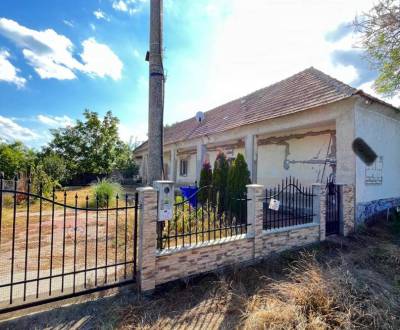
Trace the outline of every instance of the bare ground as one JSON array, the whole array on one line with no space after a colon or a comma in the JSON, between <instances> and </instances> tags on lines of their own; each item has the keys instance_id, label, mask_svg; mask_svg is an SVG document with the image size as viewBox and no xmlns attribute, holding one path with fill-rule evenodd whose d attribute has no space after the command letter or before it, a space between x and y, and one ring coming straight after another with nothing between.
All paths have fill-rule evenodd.
<instances>
[{"instance_id":1,"label":"bare ground","mask_svg":"<svg viewBox=\"0 0 400 330\"><path fill-rule=\"evenodd\" d=\"M163 287L151 297L137 297L134 293L119 293L114 296L24 317L0 324L1 329L65 329L69 328L90 329L95 328L114 329L267 329L400 329L400 235L391 224L381 223L348 238L336 238L320 245L270 258L257 265L243 269L236 269L223 273L207 275L189 281L174 283Z\"/></svg>"}]
</instances>

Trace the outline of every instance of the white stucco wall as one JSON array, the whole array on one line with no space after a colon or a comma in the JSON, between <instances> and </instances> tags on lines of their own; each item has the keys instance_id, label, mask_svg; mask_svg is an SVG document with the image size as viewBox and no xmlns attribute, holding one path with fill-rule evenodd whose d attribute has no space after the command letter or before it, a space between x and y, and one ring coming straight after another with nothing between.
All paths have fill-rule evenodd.
<instances>
[{"instance_id":1,"label":"white stucco wall","mask_svg":"<svg viewBox=\"0 0 400 330\"><path fill-rule=\"evenodd\" d=\"M189 154L187 155L178 155L177 158L177 165L176 172L177 170L176 178L176 182L179 184L191 184L195 182L196 180L196 154ZM182 159L187 159L188 163L188 167L187 176L181 176L180 173L180 160Z\"/></svg>"},{"instance_id":2,"label":"white stucco wall","mask_svg":"<svg viewBox=\"0 0 400 330\"><path fill-rule=\"evenodd\" d=\"M214 163L216 159L218 152L219 151L207 151L206 154L206 158L210 163L212 168L214 167ZM239 152L240 153L243 155L245 154L245 149L243 148L232 148L234 149L229 149L233 151L233 153L231 153L227 154L227 158L233 157L236 158ZM222 151L224 151L223 148Z\"/></svg>"},{"instance_id":3,"label":"white stucco wall","mask_svg":"<svg viewBox=\"0 0 400 330\"><path fill-rule=\"evenodd\" d=\"M296 178L304 185L309 185L319 182L325 182L326 178L332 173L332 168L329 163L325 163L328 156L333 152L333 160L335 157L335 148L336 144L334 132L332 137L330 132L320 133L313 136L311 132L335 131L335 125L317 127L310 129L283 132L277 135L260 137L260 139L277 138L286 137L285 140L275 144L259 145L257 148L257 183L267 186L274 186L282 182L280 181L289 176ZM288 169L284 167L285 160L287 161Z\"/></svg>"},{"instance_id":4,"label":"white stucco wall","mask_svg":"<svg viewBox=\"0 0 400 330\"><path fill-rule=\"evenodd\" d=\"M381 184L373 184L365 182L366 166L361 160L357 158L356 163L356 203L362 203L377 200L391 198L400 198L400 113L390 108L375 103L367 105L364 100L360 100L355 109L356 127L356 136L362 138L373 148L377 155L383 157L383 168L382 173L383 179Z\"/></svg>"}]
</instances>

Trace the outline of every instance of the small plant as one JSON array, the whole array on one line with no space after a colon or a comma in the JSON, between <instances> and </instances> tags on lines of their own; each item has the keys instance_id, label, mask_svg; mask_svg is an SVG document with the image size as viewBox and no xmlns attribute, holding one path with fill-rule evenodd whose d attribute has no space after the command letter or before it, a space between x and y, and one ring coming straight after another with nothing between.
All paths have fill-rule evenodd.
<instances>
[{"instance_id":1,"label":"small plant","mask_svg":"<svg viewBox=\"0 0 400 330\"><path fill-rule=\"evenodd\" d=\"M91 186L92 197L91 202L92 207L97 207L97 199L98 201L98 206L102 208L106 207L108 203L107 202L108 200L110 204L119 194L120 198L123 191L122 186L118 183L112 182L106 179L101 179L96 183Z\"/></svg>"}]
</instances>

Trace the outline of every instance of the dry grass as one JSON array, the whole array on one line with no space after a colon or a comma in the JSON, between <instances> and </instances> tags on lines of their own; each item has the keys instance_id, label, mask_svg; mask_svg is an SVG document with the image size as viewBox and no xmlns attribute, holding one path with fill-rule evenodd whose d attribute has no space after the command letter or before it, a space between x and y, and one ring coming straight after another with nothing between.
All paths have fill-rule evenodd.
<instances>
[{"instance_id":1,"label":"dry grass","mask_svg":"<svg viewBox=\"0 0 400 330\"><path fill-rule=\"evenodd\" d=\"M122 329L257 329L400 329L400 238L390 233L388 228L380 226L351 238L341 238L333 242L327 242L318 247L297 252L288 253L268 260L259 265L226 274L210 275L190 283L175 285L150 299L141 299L123 308L117 307L115 311L118 316L117 328Z\"/></svg>"}]
</instances>

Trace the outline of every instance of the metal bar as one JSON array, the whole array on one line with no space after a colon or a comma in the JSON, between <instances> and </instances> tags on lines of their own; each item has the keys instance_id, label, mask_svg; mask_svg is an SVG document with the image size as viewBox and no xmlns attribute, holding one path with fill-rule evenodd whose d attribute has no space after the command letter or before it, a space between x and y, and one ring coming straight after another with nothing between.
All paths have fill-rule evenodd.
<instances>
[{"instance_id":1,"label":"metal bar","mask_svg":"<svg viewBox=\"0 0 400 330\"><path fill-rule=\"evenodd\" d=\"M134 276L136 275L137 269L137 239L138 221L138 216L139 200L138 198L139 196L137 191L135 194L135 217L134 222L135 220L134 227L134 249L133 253L134 263Z\"/></svg>"},{"instance_id":2,"label":"metal bar","mask_svg":"<svg viewBox=\"0 0 400 330\"><path fill-rule=\"evenodd\" d=\"M116 208L117 206L116 213L116 219L115 236L115 264L117 263L118 257L118 210L119 196L117 193L116 200ZM118 269L116 265L115 267L115 272L114 276L116 282L117 280L117 271Z\"/></svg>"},{"instance_id":3,"label":"metal bar","mask_svg":"<svg viewBox=\"0 0 400 330\"><path fill-rule=\"evenodd\" d=\"M128 222L128 212L126 207L125 212L125 240L124 244L125 248L124 253L124 259L125 263L127 259L127 247L128 243L127 239L128 225L127 220ZM128 194L125 194L125 205L127 208L128 204ZM124 279L126 279L127 275L127 270L125 265L124 270Z\"/></svg>"},{"instance_id":4,"label":"metal bar","mask_svg":"<svg viewBox=\"0 0 400 330\"><path fill-rule=\"evenodd\" d=\"M24 304L19 305L6 308L0 309L0 314L3 314L13 312L19 310L23 308L28 308L45 304L55 302L60 300L67 299L87 294L94 293L99 291L106 290L114 288L135 283L133 279L122 282L114 283L106 286L98 287L78 292L74 294L70 294L59 296L54 297L30 303Z\"/></svg>"},{"instance_id":5,"label":"metal bar","mask_svg":"<svg viewBox=\"0 0 400 330\"><path fill-rule=\"evenodd\" d=\"M64 274L65 270L65 246L66 228L66 203L67 193L65 190L64 195L64 204L63 223L63 243L62 262L62 274ZM62 293L64 290L64 276L62 276L62 280L61 291Z\"/></svg>"},{"instance_id":6,"label":"metal bar","mask_svg":"<svg viewBox=\"0 0 400 330\"><path fill-rule=\"evenodd\" d=\"M12 304L13 298L13 291L14 271L15 251L15 242L16 222L16 208L17 198L16 200L17 194L16 195L17 187L17 177L15 177L14 181L14 185L13 206L13 219L12 240L12 254L11 259L12 257L11 264L11 276L10 297L10 304Z\"/></svg>"},{"instance_id":7,"label":"metal bar","mask_svg":"<svg viewBox=\"0 0 400 330\"><path fill-rule=\"evenodd\" d=\"M40 269L41 249L41 243L42 223L42 200L40 197L39 204L39 232L38 251L38 259L37 276L39 279ZM40 281L38 279L36 287L36 298L38 298L39 294ZM40 188L40 196L42 196L43 192L43 187L41 183L39 190Z\"/></svg>"},{"instance_id":8,"label":"metal bar","mask_svg":"<svg viewBox=\"0 0 400 330\"><path fill-rule=\"evenodd\" d=\"M51 225L51 244L50 263L50 276L52 276L53 268L53 261L54 235L54 214L55 208L54 204L55 196L55 188L53 185L52 194L52 199L53 201L52 206ZM49 285L49 296L51 296L52 290L52 281L50 278Z\"/></svg>"},{"instance_id":9,"label":"metal bar","mask_svg":"<svg viewBox=\"0 0 400 330\"><path fill-rule=\"evenodd\" d=\"M97 272L98 266L98 227L99 213L98 215L99 209L99 198L97 194L96 197L96 225L95 244L95 286L97 286L97 280L98 276Z\"/></svg>"},{"instance_id":10,"label":"metal bar","mask_svg":"<svg viewBox=\"0 0 400 330\"><path fill-rule=\"evenodd\" d=\"M108 283L107 282L108 276L108 267L107 269L108 261L108 245L109 221L109 210L108 212L109 204L109 197L107 194L106 199L106 229L105 248L105 264L106 266L105 271L105 275L104 284Z\"/></svg>"},{"instance_id":11,"label":"metal bar","mask_svg":"<svg viewBox=\"0 0 400 330\"><path fill-rule=\"evenodd\" d=\"M85 220L85 262L84 260L85 265L84 270L85 268L84 277L84 288L86 288L87 284L87 260L88 242L88 211L89 197L90 196L86 195L86 201Z\"/></svg>"},{"instance_id":12,"label":"metal bar","mask_svg":"<svg viewBox=\"0 0 400 330\"><path fill-rule=\"evenodd\" d=\"M73 293L75 293L76 287L76 263L77 245L77 209L75 208L74 221L74 254L73 277ZM75 206L76 208L77 207L78 201L78 196L76 192L75 197Z\"/></svg>"},{"instance_id":13,"label":"metal bar","mask_svg":"<svg viewBox=\"0 0 400 330\"><path fill-rule=\"evenodd\" d=\"M27 201L27 210L26 217L27 219L26 224L26 228L25 239L26 237L25 246L25 258L24 277L24 294L23 301L27 300L26 299L26 282L27 278L28 262L28 254L29 234L29 220L30 212L29 214L30 208L30 197L29 192L30 194L31 181L29 177L28 181L27 192L28 190Z\"/></svg>"}]
</instances>

